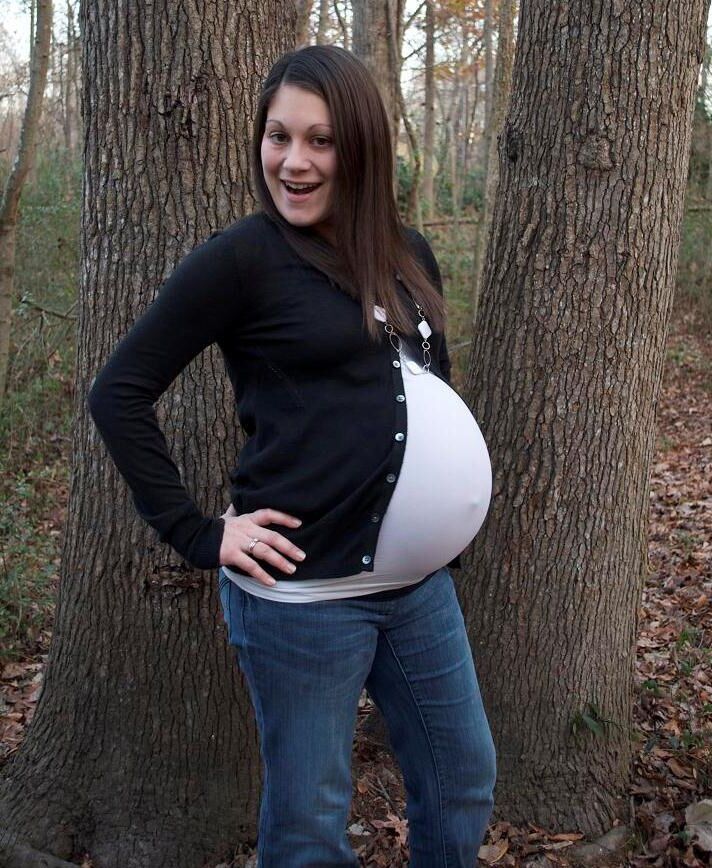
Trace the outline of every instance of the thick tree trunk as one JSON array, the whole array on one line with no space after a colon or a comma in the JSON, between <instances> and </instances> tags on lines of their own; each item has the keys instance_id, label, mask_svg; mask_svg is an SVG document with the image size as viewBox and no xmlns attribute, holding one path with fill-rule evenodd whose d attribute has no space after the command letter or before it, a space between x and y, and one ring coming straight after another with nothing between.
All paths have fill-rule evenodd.
<instances>
[{"instance_id":1,"label":"thick tree trunk","mask_svg":"<svg viewBox=\"0 0 712 868\"><path fill-rule=\"evenodd\" d=\"M91 382L119 337L148 305L179 259L207 236L252 209L247 146L259 84L278 55L295 45L295 4L281 0L241 0L228 4L99 1L82 6L85 142L83 229L72 483L52 648L36 713L21 750L5 768L0 788L0 816L6 837L66 860L89 855L95 868L192 868L227 855L237 839L255 840L261 769L252 707L228 644L217 594L217 572L200 573L188 567L139 519L87 412L86 397ZM214 346L194 361L158 404L158 417L184 481L205 514L220 515L227 507L226 470L234 465L240 441L220 354Z\"/></svg>"},{"instance_id":2,"label":"thick tree trunk","mask_svg":"<svg viewBox=\"0 0 712 868\"><path fill-rule=\"evenodd\" d=\"M500 179L484 276L478 333L470 363L467 397L489 445L494 473L493 499L488 520L463 562L465 579L460 586L498 754L497 817L596 834L627 813L625 796L631 760L631 711L637 614L645 572L649 477L658 396L674 285L689 154L693 102L703 49L708 0L682 0L673 7L662 0L608 4L528 0L522 4L510 107L499 149ZM588 728L582 715L608 720L601 737Z\"/></svg>"},{"instance_id":3,"label":"thick tree trunk","mask_svg":"<svg viewBox=\"0 0 712 868\"><path fill-rule=\"evenodd\" d=\"M34 23L34 3L31 8L33 43L30 67L30 85L20 135L18 152L8 177L0 204L0 407L5 395L9 362L15 270L16 230L18 207L23 187L32 166L36 149L37 136L47 75L52 27L52 0L38 0L36 29Z\"/></svg>"}]
</instances>

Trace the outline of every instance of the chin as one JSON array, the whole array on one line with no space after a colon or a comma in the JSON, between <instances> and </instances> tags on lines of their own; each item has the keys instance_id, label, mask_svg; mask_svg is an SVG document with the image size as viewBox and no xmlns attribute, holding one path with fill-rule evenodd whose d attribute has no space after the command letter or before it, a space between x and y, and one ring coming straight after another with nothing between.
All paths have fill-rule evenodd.
<instances>
[{"instance_id":1,"label":"chin","mask_svg":"<svg viewBox=\"0 0 712 868\"><path fill-rule=\"evenodd\" d=\"M294 226L305 229L313 227L322 222L322 217L310 217L305 215L295 214L291 215L281 209L278 209L282 217L289 223Z\"/></svg>"}]
</instances>

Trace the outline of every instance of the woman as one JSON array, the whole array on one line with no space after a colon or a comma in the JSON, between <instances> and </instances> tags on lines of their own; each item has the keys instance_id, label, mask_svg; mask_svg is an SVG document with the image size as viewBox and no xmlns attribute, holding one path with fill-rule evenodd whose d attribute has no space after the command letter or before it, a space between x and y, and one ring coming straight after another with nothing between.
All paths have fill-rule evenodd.
<instances>
[{"instance_id":1,"label":"woman","mask_svg":"<svg viewBox=\"0 0 712 868\"><path fill-rule=\"evenodd\" d=\"M388 118L371 75L351 53L333 46L311 46L282 56L265 80L254 125L255 186L263 209L212 235L179 263L156 299L116 348L90 390L89 408L143 518L192 566L218 570L223 615L256 712L264 770L258 846L259 868L358 865L345 833L351 799L351 751L359 698L364 685L383 713L406 786L411 867L473 866L493 807L496 756L450 571L485 519L491 492L490 460L476 421L450 384L442 289L437 263L424 236L401 225L394 200L392 154ZM184 487L156 421L153 404L192 358L216 341L224 356L246 441L231 480L231 506L219 519L204 516Z\"/></svg>"}]
</instances>

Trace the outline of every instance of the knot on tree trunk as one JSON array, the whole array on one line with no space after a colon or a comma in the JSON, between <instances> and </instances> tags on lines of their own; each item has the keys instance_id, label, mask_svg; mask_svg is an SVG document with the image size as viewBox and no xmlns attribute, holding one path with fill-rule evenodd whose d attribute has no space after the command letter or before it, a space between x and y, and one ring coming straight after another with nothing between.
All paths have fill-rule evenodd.
<instances>
[{"instance_id":1,"label":"knot on tree trunk","mask_svg":"<svg viewBox=\"0 0 712 868\"><path fill-rule=\"evenodd\" d=\"M614 164L611 154L611 142L604 136L594 134L590 134L585 136L582 142L577 161L586 168L602 170L608 170L612 168Z\"/></svg>"}]
</instances>

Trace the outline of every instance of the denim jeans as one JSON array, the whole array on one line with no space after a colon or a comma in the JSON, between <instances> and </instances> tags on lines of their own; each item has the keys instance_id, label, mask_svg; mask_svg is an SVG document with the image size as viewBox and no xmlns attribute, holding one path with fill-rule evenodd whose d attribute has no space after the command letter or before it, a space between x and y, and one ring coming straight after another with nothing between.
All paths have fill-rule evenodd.
<instances>
[{"instance_id":1,"label":"denim jeans","mask_svg":"<svg viewBox=\"0 0 712 868\"><path fill-rule=\"evenodd\" d=\"M338 868L360 865L345 833L352 797L351 758L359 697L364 685L383 714L405 785L411 868L473 868L492 812L496 769L495 750L480 693L471 650L451 574L445 566L429 580L396 600L351 599L293 603L262 599L244 591L219 570L220 598L228 635L249 690L258 727L264 775L259 819L257 853L259 868Z\"/></svg>"}]
</instances>

